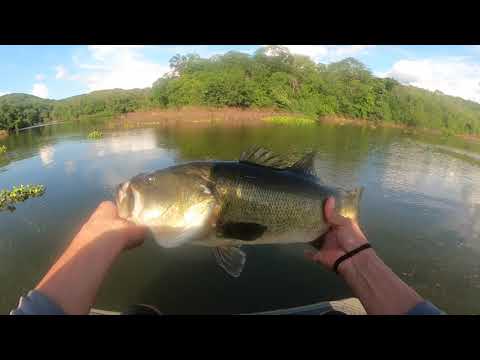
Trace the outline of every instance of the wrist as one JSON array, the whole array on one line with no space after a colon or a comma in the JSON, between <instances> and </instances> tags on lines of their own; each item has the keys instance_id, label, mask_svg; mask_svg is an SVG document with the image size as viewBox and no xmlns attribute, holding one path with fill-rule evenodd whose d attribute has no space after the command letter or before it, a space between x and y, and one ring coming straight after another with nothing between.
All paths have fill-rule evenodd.
<instances>
[{"instance_id":1,"label":"wrist","mask_svg":"<svg viewBox=\"0 0 480 360\"><path fill-rule=\"evenodd\" d=\"M110 254L115 256L122 252L126 245L127 241L121 236L115 236L113 234L106 232L107 233L99 234L81 233L76 236L72 242L70 246L71 250L77 251L84 250L99 252L106 253Z\"/></svg>"},{"instance_id":2,"label":"wrist","mask_svg":"<svg viewBox=\"0 0 480 360\"><path fill-rule=\"evenodd\" d=\"M338 267L338 272L344 279L353 277L359 273L362 269L369 265L367 264L376 258L376 254L373 248L368 248L356 254L340 263Z\"/></svg>"}]
</instances>

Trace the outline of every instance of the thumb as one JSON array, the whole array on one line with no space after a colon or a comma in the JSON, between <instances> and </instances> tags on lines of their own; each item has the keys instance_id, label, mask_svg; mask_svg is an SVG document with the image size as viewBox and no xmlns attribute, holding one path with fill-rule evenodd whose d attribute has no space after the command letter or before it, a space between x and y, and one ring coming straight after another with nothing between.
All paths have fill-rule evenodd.
<instances>
[{"instance_id":1,"label":"thumb","mask_svg":"<svg viewBox=\"0 0 480 360\"><path fill-rule=\"evenodd\" d=\"M125 232L127 236L130 241L135 241L142 240L146 237L147 233L147 229L148 230L146 226L138 225L128 221L128 225L125 230Z\"/></svg>"},{"instance_id":2,"label":"thumb","mask_svg":"<svg viewBox=\"0 0 480 360\"><path fill-rule=\"evenodd\" d=\"M335 198L333 197L329 197L326 202L325 205L324 210L326 222L332 225L340 226L345 225L348 223L348 219L338 214L335 210Z\"/></svg>"}]
</instances>

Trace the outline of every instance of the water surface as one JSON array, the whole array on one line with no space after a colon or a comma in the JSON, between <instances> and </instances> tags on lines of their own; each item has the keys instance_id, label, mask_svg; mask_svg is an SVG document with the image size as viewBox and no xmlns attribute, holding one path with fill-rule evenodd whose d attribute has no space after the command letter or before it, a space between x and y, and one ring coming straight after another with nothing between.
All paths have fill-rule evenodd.
<instances>
[{"instance_id":1,"label":"water surface","mask_svg":"<svg viewBox=\"0 0 480 360\"><path fill-rule=\"evenodd\" d=\"M325 181L348 187L363 185L365 189L361 206L361 224L370 241L387 264L422 295L450 313L480 314L480 147L475 144L423 135L413 137L393 129L372 129L345 126L335 127L324 125L296 128L276 127L177 127L161 128L105 129L103 139L87 140L87 132L103 124L92 121L57 125L26 130L1 141L10 151L0 159L0 189L23 183L43 183L47 190L44 196L18 205L16 212L0 211L0 313L6 313L15 306L19 296L35 286L99 202L112 197L114 186L141 172L154 170L186 161L211 159L232 160L251 145L262 145L282 155L316 149L315 168ZM188 246L172 249L163 249L148 241L142 247L122 255L103 284L95 307L110 310L122 310L134 303L154 304L164 313L227 313L262 311L348 297L352 295L340 278L317 265L307 262L302 255L306 245L261 246L245 248L247 264L240 278L232 279L217 266L208 248Z\"/></svg>"}]
</instances>

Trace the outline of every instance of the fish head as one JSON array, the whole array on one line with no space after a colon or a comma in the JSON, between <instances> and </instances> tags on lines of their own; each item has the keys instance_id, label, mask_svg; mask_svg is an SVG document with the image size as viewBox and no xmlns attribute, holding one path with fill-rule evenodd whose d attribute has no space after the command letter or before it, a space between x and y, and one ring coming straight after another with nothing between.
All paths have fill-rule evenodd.
<instances>
[{"instance_id":1,"label":"fish head","mask_svg":"<svg viewBox=\"0 0 480 360\"><path fill-rule=\"evenodd\" d=\"M171 247L178 246L197 237L211 226L215 221L210 221L214 212L216 202L211 190L211 183L208 177L208 172L203 169L198 169L193 165L168 168L149 174L141 174L124 183L120 184L117 189L116 201L120 217L149 227L154 233L155 240L163 247Z\"/></svg>"}]
</instances>

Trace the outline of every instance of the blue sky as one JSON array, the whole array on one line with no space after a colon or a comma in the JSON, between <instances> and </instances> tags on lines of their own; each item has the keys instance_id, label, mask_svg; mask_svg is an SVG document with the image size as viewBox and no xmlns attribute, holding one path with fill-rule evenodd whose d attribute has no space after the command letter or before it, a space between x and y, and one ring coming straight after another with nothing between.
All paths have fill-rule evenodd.
<instances>
[{"instance_id":1,"label":"blue sky","mask_svg":"<svg viewBox=\"0 0 480 360\"><path fill-rule=\"evenodd\" d=\"M59 99L92 91L111 88L132 88L149 86L168 70L168 60L177 53L183 54L195 52L204 58L234 50L251 53L257 49L259 45L244 45L240 46L218 45L201 46L197 45L125 46L58 46L35 46L0 46L0 95L15 92L30 93L44 98ZM378 76L390 76L404 83L432 90L439 90L447 94L480 102L480 46L415 46L315 45L286 45L292 52L307 55L317 62L327 63L351 56L363 62Z\"/></svg>"}]
</instances>

